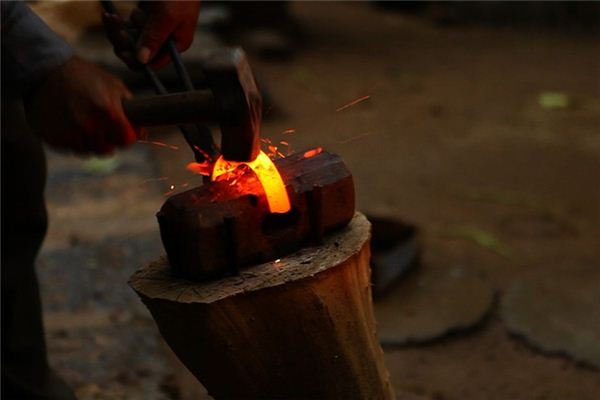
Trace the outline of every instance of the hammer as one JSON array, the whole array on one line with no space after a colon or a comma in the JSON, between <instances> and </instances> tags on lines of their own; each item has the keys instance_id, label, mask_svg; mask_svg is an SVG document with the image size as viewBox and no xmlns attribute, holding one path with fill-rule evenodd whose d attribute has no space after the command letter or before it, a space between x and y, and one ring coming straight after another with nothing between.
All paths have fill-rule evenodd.
<instances>
[{"instance_id":1,"label":"hammer","mask_svg":"<svg viewBox=\"0 0 600 400\"><path fill-rule=\"evenodd\" d=\"M203 70L206 76L206 83L209 89L137 98L123 101L123 107L126 115L131 122L138 126L180 125L195 123L219 123L221 134L221 153L227 161L253 161L260 151L259 134L262 112L262 98L244 52L238 48L234 49L219 49L208 54Z\"/></svg>"}]
</instances>

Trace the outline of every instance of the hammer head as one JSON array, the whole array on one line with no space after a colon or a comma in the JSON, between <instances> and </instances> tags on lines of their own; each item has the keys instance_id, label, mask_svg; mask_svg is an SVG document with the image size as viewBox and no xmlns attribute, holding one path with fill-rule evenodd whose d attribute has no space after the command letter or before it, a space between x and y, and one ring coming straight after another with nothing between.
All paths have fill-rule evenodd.
<instances>
[{"instance_id":1,"label":"hammer head","mask_svg":"<svg viewBox=\"0 0 600 400\"><path fill-rule=\"evenodd\" d=\"M251 161L256 158L260 150L259 136L262 116L262 97L259 91L245 54L240 48L234 49L221 49L213 51L206 59L204 69L207 83L214 95L220 109L219 121L222 136L221 143L221 151L224 158L231 161Z\"/></svg>"}]
</instances>

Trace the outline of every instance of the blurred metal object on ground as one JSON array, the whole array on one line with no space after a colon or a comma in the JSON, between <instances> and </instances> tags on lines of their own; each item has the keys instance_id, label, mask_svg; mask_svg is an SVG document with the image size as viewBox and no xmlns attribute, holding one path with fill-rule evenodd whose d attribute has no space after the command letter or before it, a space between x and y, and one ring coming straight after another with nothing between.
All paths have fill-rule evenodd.
<instances>
[{"instance_id":1,"label":"blurred metal object on ground","mask_svg":"<svg viewBox=\"0 0 600 400\"><path fill-rule=\"evenodd\" d=\"M393 290L393 285L418 265L420 253L417 236L417 228L413 225L394 219L383 217L367 216L372 225L371 249L372 253L371 265L372 273L373 293L376 298L385 295L389 290Z\"/></svg>"}]
</instances>

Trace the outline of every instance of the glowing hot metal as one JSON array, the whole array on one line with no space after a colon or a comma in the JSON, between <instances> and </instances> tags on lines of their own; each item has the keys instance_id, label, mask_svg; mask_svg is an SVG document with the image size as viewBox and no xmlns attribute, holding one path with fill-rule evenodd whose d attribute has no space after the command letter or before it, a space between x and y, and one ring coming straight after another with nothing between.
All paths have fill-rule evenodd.
<instances>
[{"instance_id":1,"label":"glowing hot metal","mask_svg":"<svg viewBox=\"0 0 600 400\"><path fill-rule=\"evenodd\" d=\"M262 151L261 151L255 160L250 162L241 162L227 161L221 155L217 160L214 167L211 179L213 181L217 180L220 176L233 172L240 166L245 165L249 167L256 175L264 190L269 207L271 213L287 213L291 208L289 197L284 183L276 167L271 159Z\"/></svg>"}]
</instances>

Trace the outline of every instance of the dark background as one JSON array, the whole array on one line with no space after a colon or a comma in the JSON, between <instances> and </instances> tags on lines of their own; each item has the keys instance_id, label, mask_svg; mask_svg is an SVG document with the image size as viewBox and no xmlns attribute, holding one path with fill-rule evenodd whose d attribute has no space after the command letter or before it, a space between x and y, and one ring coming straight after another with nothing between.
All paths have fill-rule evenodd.
<instances>
[{"instance_id":1,"label":"dark background","mask_svg":"<svg viewBox=\"0 0 600 400\"><path fill-rule=\"evenodd\" d=\"M342 155L354 174L360 211L405 220L418 226L423 253L422 265L376 304L376 308L398 306L403 336L412 334L413 345L385 346L386 361L399 399L594 399L600 392L600 348L600 52L598 3L362 3L245 4L241 6L204 4L197 41L183 57L193 70L195 53L222 43L242 43L250 55L253 68L269 96L270 109L263 127L263 137L289 141L295 150L319 146ZM107 160L86 160L50 153L48 193L50 229L39 265L51 362L83 399L180 399L197 390L188 380L181 384L179 368L170 360L149 315L125 282L134 270L163 253L154 216L170 190L201 183L184 169L192 157L174 128L152 131L151 138L179 146L179 150L140 144ZM121 67L99 32L99 11L95 3L34 3L36 10L83 53L121 75L138 91L141 82ZM512 335L512 323L544 333L559 326L559 340L544 350L538 336ZM483 277L467 286L458 277L455 284L435 286L451 271ZM481 304L491 289L496 300L477 314L470 305ZM439 325L433 337L419 337L427 324ZM344 106L365 95L369 98L350 107Z\"/></svg>"}]
</instances>

